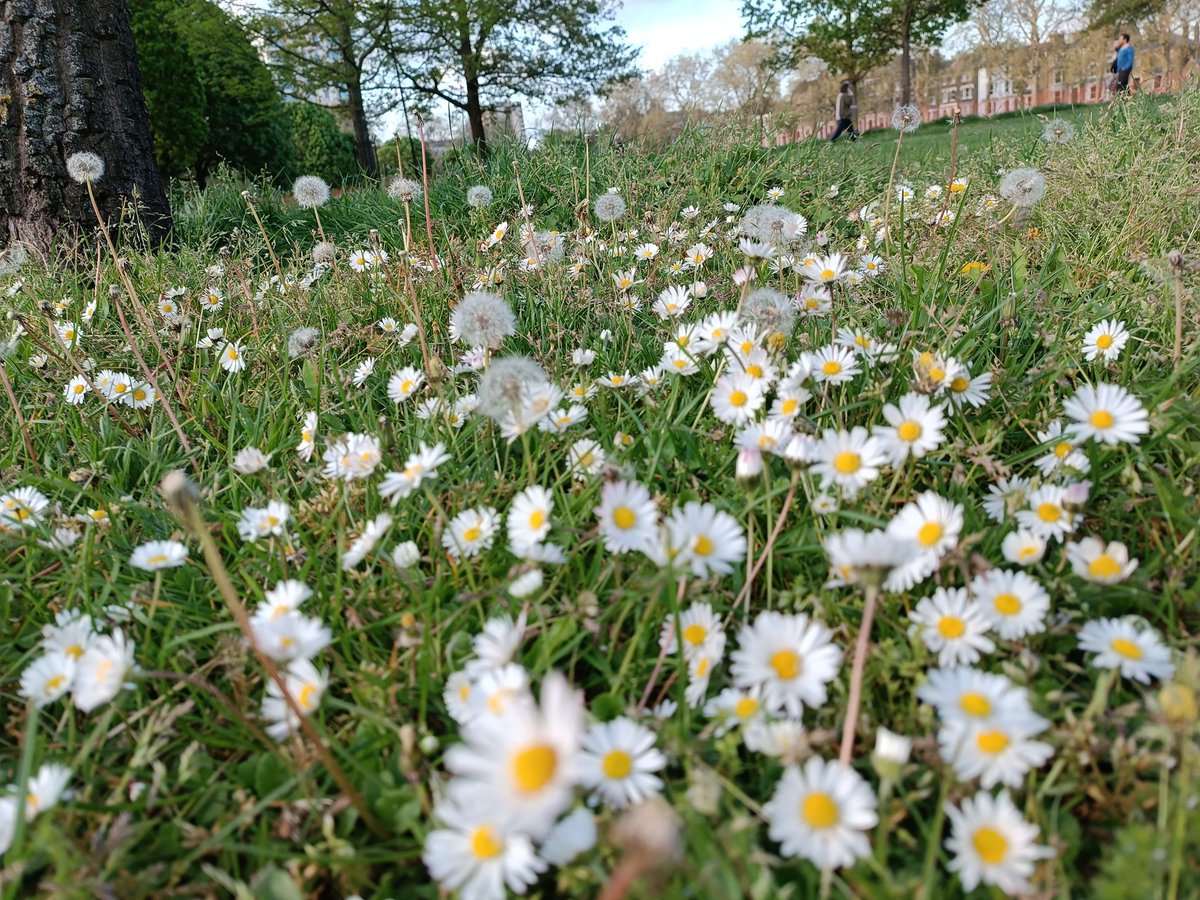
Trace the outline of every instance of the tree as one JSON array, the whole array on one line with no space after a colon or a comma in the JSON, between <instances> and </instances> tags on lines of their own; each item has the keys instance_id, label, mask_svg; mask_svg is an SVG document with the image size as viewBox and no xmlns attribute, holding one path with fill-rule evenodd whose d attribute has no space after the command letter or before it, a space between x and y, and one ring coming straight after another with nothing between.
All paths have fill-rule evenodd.
<instances>
[{"instance_id":1,"label":"tree","mask_svg":"<svg viewBox=\"0 0 1200 900\"><path fill-rule=\"evenodd\" d=\"M603 90L633 76L636 50L627 46L622 28L606 24L614 12L611 0L396 0L395 39L391 49L399 68L405 72L416 92L427 98L437 98L466 113L475 147L486 153L484 113L518 94L550 100L567 100Z\"/></svg>"},{"instance_id":2,"label":"tree","mask_svg":"<svg viewBox=\"0 0 1200 900\"><path fill-rule=\"evenodd\" d=\"M306 174L318 175L333 183L341 183L358 172L355 142L353 136L341 130L333 114L323 107L301 102L286 104L292 126L292 137L300 170Z\"/></svg>"},{"instance_id":3,"label":"tree","mask_svg":"<svg viewBox=\"0 0 1200 900\"><path fill-rule=\"evenodd\" d=\"M927 46L939 44L950 27L967 20L973 9L981 5L985 0L892 0L893 13L892 20L900 53L901 85L901 104L912 103L912 50L914 46Z\"/></svg>"},{"instance_id":4,"label":"tree","mask_svg":"<svg viewBox=\"0 0 1200 900\"><path fill-rule=\"evenodd\" d=\"M207 143L198 152L195 162L197 180L203 186L209 173L222 161L250 174L265 172L285 181L295 175L295 163L290 131L290 121L271 75L239 23L209 0L187 0L171 15L183 42L178 52L187 54L193 62L205 92L205 108L209 134Z\"/></svg>"},{"instance_id":5,"label":"tree","mask_svg":"<svg viewBox=\"0 0 1200 900\"><path fill-rule=\"evenodd\" d=\"M887 62L898 47L891 3L886 0L742 0L742 13L749 38L758 38L770 44L776 52L771 64L780 67L794 67L806 57L815 57L825 62L831 71L838 73L855 85L868 73Z\"/></svg>"},{"instance_id":6,"label":"tree","mask_svg":"<svg viewBox=\"0 0 1200 900\"><path fill-rule=\"evenodd\" d=\"M182 178L194 170L197 157L208 143L209 129L206 116L205 93L197 68L183 44L183 39L172 15L178 8L177 0L130 0L131 25L136 45L158 165L163 177Z\"/></svg>"},{"instance_id":7,"label":"tree","mask_svg":"<svg viewBox=\"0 0 1200 900\"><path fill-rule=\"evenodd\" d=\"M389 42L396 36L393 28L394 0L268 0L266 10L253 12L247 22L269 50L270 63L290 96L344 113L353 130L359 166L370 175L377 174L377 158L369 127L369 105L380 113L391 105L378 101L370 105L369 96L389 98L398 85L398 75L394 69L395 54L388 54Z\"/></svg>"},{"instance_id":8,"label":"tree","mask_svg":"<svg viewBox=\"0 0 1200 900\"><path fill-rule=\"evenodd\" d=\"M93 185L102 216L116 222L124 204L136 196L152 240L160 241L170 227L170 213L156 162L126 0L8 0L0 5L0 235L44 249L50 246L57 231L68 224L86 227L96 220L85 187L68 179L66 159L78 151L92 151L105 162L105 176Z\"/></svg>"}]
</instances>

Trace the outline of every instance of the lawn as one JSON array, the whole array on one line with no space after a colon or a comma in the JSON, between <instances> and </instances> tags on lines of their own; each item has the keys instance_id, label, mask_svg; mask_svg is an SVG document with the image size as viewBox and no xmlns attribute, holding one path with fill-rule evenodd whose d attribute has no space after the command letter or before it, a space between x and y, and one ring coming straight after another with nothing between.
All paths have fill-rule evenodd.
<instances>
[{"instance_id":1,"label":"lawn","mask_svg":"<svg viewBox=\"0 0 1200 900\"><path fill-rule=\"evenodd\" d=\"M9 638L0 646L0 839L2 896L437 898L562 897L1192 897L1200 895L1197 523L1200 519L1200 349L1196 344L1200 91L1076 112L1074 140L1046 145L1035 118L964 124L952 184L947 128L933 124L905 137L893 179L894 137L766 150L729 134L696 132L656 149L556 136L534 152L500 143L487 161L451 155L429 184L360 185L331 200L317 182L279 188L230 176L173 193L177 242L146 252L127 222L118 268L102 239L0 267L0 295L13 330L1 346L0 611Z\"/></svg>"}]
</instances>

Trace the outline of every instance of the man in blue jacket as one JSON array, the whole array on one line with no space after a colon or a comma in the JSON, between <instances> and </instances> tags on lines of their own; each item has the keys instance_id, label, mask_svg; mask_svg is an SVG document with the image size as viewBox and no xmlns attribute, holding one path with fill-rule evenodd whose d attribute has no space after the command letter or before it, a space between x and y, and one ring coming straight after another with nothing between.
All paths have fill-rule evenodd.
<instances>
[{"instance_id":1,"label":"man in blue jacket","mask_svg":"<svg viewBox=\"0 0 1200 900\"><path fill-rule=\"evenodd\" d=\"M1134 48L1132 44L1131 37L1128 33L1122 33L1117 53L1116 64L1116 82L1114 88L1115 93L1128 92L1131 73L1134 65Z\"/></svg>"}]
</instances>

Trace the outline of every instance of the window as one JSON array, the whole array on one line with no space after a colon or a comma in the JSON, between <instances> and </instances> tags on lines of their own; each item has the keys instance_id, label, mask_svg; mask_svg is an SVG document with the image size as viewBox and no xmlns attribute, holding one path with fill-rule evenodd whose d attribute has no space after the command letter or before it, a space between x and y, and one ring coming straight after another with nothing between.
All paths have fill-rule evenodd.
<instances>
[{"instance_id":1,"label":"window","mask_svg":"<svg viewBox=\"0 0 1200 900\"><path fill-rule=\"evenodd\" d=\"M1065 84L1065 73L1061 70L1055 70L1053 74L1053 83L1055 87L1062 88Z\"/></svg>"},{"instance_id":2,"label":"window","mask_svg":"<svg viewBox=\"0 0 1200 900\"><path fill-rule=\"evenodd\" d=\"M970 101L974 99L973 87L964 85L960 91L960 98L965 101Z\"/></svg>"}]
</instances>

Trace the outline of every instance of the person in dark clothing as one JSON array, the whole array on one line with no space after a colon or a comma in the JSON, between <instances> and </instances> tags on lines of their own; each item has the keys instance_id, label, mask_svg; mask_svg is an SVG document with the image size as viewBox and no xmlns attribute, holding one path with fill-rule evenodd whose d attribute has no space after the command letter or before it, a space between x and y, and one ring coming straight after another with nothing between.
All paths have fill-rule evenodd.
<instances>
[{"instance_id":1,"label":"person in dark clothing","mask_svg":"<svg viewBox=\"0 0 1200 900\"><path fill-rule=\"evenodd\" d=\"M850 141L857 141L859 134L855 127L854 122L857 110L856 101L850 82L842 82L835 103L835 117L837 121L836 130L830 139L831 143L836 141L844 132L848 132Z\"/></svg>"},{"instance_id":2,"label":"person in dark clothing","mask_svg":"<svg viewBox=\"0 0 1200 900\"><path fill-rule=\"evenodd\" d=\"M1129 83L1134 63L1134 50L1131 37L1128 33L1122 33L1120 40L1115 61L1116 71L1116 77L1113 89L1114 93L1127 93L1129 89Z\"/></svg>"}]
</instances>

